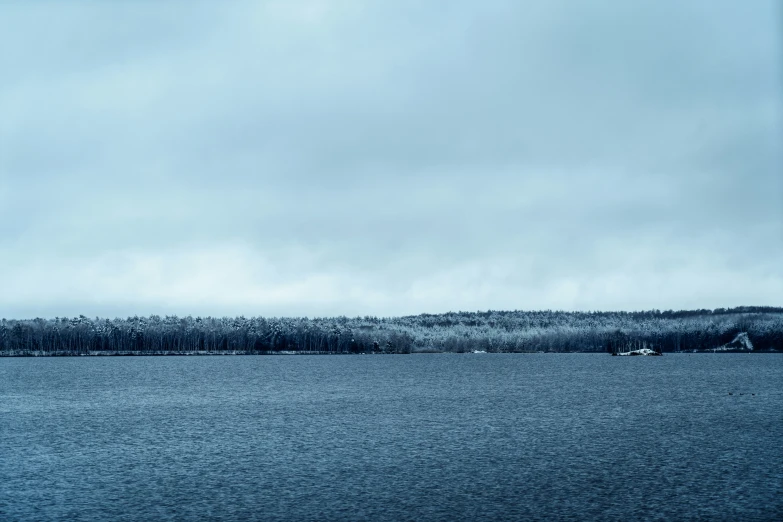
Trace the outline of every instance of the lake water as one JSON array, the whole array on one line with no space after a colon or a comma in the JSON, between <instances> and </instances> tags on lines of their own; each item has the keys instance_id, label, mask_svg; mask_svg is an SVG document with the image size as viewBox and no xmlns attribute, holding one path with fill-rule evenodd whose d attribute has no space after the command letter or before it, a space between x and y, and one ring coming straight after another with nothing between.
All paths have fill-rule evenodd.
<instances>
[{"instance_id":1,"label":"lake water","mask_svg":"<svg viewBox=\"0 0 783 522\"><path fill-rule=\"evenodd\" d=\"M783 520L783 355L749 354L668 354L663 357L618 358L602 354L425 354L403 356L102 357L0 359L0 520L145 520L168 519L283 520L425 520L636 519Z\"/></svg>"}]
</instances>

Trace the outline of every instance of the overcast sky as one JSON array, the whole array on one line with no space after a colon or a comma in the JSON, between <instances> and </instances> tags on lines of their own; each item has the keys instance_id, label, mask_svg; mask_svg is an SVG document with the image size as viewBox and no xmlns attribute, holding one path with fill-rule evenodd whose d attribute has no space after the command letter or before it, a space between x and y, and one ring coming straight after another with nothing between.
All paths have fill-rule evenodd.
<instances>
[{"instance_id":1,"label":"overcast sky","mask_svg":"<svg viewBox=\"0 0 783 522\"><path fill-rule=\"evenodd\" d=\"M0 318L169 314L270 316L394 315L496 309L639 310L783 304L783 1L447 1L91 2L3 1L0 11Z\"/></svg>"}]
</instances>

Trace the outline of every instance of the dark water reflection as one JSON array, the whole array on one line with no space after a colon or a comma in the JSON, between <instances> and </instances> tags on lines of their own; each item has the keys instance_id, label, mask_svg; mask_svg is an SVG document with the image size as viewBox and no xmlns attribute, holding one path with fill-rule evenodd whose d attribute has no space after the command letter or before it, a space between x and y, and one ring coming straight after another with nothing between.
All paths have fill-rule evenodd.
<instances>
[{"instance_id":1,"label":"dark water reflection","mask_svg":"<svg viewBox=\"0 0 783 522\"><path fill-rule=\"evenodd\" d=\"M783 356L739 354L668 355L660 358L618 358L588 354L530 355L477 355L172 357L0 359L0 520L50 520L254 519L265 520L642 519L781 520L783 508Z\"/></svg>"}]
</instances>

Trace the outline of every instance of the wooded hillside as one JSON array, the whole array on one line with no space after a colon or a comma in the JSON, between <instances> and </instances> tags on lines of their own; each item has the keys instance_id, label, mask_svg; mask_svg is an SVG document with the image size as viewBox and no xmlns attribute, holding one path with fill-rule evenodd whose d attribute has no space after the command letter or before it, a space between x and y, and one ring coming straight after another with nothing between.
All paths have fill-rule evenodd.
<instances>
[{"instance_id":1,"label":"wooded hillside","mask_svg":"<svg viewBox=\"0 0 783 522\"><path fill-rule=\"evenodd\" d=\"M731 309L676 311L612 312L507 311L457 312L388 318L371 317L299 318L230 318L158 316L106 319L86 317L0 321L0 355L161 354L196 353L263 353L286 352L332 353L406 353L428 351L464 352L474 350L493 352L600 352L645 345L664 352L714 349L729 344L739 333L746 332L756 351L783 350L783 308L763 307L740 307Z\"/></svg>"}]
</instances>

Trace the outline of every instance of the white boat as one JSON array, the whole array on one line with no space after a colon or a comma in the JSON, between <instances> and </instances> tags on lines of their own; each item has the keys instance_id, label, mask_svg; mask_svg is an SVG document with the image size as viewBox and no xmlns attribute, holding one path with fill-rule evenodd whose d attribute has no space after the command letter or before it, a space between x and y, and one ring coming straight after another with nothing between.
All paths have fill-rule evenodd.
<instances>
[{"instance_id":1,"label":"white boat","mask_svg":"<svg viewBox=\"0 0 783 522\"><path fill-rule=\"evenodd\" d=\"M641 349L623 352L613 352L612 355L615 356L661 356L662 354L661 352L657 351L647 348L641 348Z\"/></svg>"}]
</instances>

